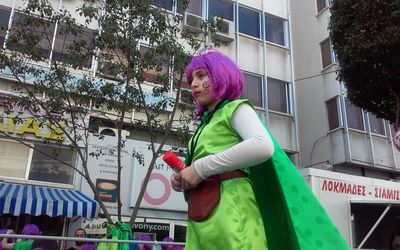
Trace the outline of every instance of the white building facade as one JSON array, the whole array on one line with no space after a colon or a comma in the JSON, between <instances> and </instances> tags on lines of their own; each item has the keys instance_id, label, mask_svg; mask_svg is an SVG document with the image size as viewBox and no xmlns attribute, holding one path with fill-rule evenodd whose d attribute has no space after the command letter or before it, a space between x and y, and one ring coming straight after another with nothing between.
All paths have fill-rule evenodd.
<instances>
[{"instance_id":1,"label":"white building facade","mask_svg":"<svg viewBox=\"0 0 400 250\"><path fill-rule=\"evenodd\" d=\"M329 190L317 188L315 182L310 181L310 185L328 209L330 214L349 243L353 247L358 247L362 243L362 248L389 248L391 234L395 229L393 218L400 213L396 205L399 197L385 194L376 194L372 191L358 197L363 201L351 202L351 197L329 196L329 192L340 193L336 187L343 186L351 180L358 182L359 178L364 177L377 181L386 180L388 190L398 191L400 187L398 182L400 154L393 143L393 126L387 121L377 118L372 114L352 104L346 97L346 89L344 84L336 80L336 72L338 65L330 42L328 27L330 15L330 0L307 0L305 1L291 1L291 25L294 56L294 80L297 101L300 155L300 168L314 168L346 174L333 177L336 181L334 186ZM315 176L310 170L308 178L318 180L330 173ZM373 227L375 222L379 222L372 232L367 241L363 241L369 231ZM374 216L365 216L365 211L371 211ZM387 206L392 207L387 214L383 212ZM324 196L333 198L328 203ZM341 211L346 213L337 213Z\"/></svg>"},{"instance_id":2,"label":"white building facade","mask_svg":"<svg viewBox=\"0 0 400 250\"><path fill-rule=\"evenodd\" d=\"M208 39L204 44L213 46L215 42L221 43L219 49L235 60L244 73L246 85L243 98L249 98L274 135L294 162L296 162L299 150L296 109L292 56L289 22L289 1L246 0L242 1L218 0L191 0L188 9L185 13L177 6L177 1L168 0L164 1L153 1L154 5L168 10L172 13L185 16L185 28L195 32L199 27L198 20L214 20L218 17L222 18L223 26L213 37ZM40 155L36 156L36 151L0 135L0 148L5 151L0 157L0 179L9 184L31 185L35 187L52 187L78 191L89 198L93 196L85 181L71 169L64 169L59 163L48 160L43 166ZM169 184L165 182L172 173L160 160L154 172L138 215L139 217L133 231L153 234L155 239L159 240L168 235L179 241L185 241L186 205L181 194L174 193ZM122 159L130 168L124 168L123 182L127 184L121 187L123 220L128 219L132 212L136 196L145 172L132 156L127 155ZM103 225L104 219L81 219L88 216L78 215L65 216L58 222L50 225L63 225L56 230L46 229L57 235L73 235L74 228L83 227L91 234L102 234L106 231ZM101 187L105 187L103 191L115 184L115 161L113 157L106 156L101 159L92 159L90 163L95 184ZM0 25L11 31L15 19L19 14L18 9L23 7L23 0L5 0L0 5ZM62 60L64 51L60 50L66 42L73 42L73 36L65 39L54 32L53 46L48 48L50 59ZM129 148L146 148L146 138L141 135L123 131ZM0 74L0 90L4 95L9 92L13 83L12 73L5 69ZM54 9L64 8L72 11L82 2L78 0L50 0ZM19 232L21 225L15 222L21 218L19 214L9 215L6 210L2 210L3 226L12 226ZM84 72L100 76L105 75L104 68L95 60L89 62ZM46 171L33 174L34 169L38 171L46 166L57 169L66 175L59 179L60 175L49 176L43 175ZM109 199L105 204L115 216L116 204L111 193L103 192L104 200ZM7 166L18 154L18 161L21 171L14 176ZM62 154L73 164L79 166L78 157L66 147ZM102 144L113 143L115 138L106 135L104 141L92 140L91 147ZM44 146L32 136L25 140L37 147L51 148L51 144ZM113 127L102 127L99 132L109 135L115 131ZM3 47L7 38L7 32L0 31L0 43ZM23 222L35 222L35 214L30 214L26 208L28 219ZM55 30L61 28L62 24L51 27ZM3 132L16 135L7 130L8 123ZM76 14L75 19L83 22L82 18ZM53 214L47 214L43 216L50 219ZM94 26L89 28L98 29ZM89 30L86 35L90 36Z\"/></svg>"}]
</instances>

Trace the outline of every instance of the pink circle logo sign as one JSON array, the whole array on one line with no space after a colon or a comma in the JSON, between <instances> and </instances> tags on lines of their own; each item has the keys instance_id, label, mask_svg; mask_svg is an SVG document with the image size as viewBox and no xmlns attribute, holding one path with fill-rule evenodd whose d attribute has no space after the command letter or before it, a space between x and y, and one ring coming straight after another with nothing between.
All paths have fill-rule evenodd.
<instances>
[{"instance_id":1,"label":"pink circle logo sign","mask_svg":"<svg viewBox=\"0 0 400 250\"><path fill-rule=\"evenodd\" d=\"M169 199L171 192L171 187L169 181L164 175L157 173L152 173L150 176L148 185L150 185L151 182L155 180L161 181L164 187L164 193L159 198L155 198L149 195L149 194L146 189L144 196L144 200L150 204L153 205L160 205L164 203Z\"/></svg>"}]
</instances>

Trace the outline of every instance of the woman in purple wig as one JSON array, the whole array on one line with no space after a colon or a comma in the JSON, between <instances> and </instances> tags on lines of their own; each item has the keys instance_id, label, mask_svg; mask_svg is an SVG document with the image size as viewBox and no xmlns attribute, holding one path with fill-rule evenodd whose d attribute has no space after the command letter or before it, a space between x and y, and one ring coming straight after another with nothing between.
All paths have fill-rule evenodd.
<instances>
[{"instance_id":1,"label":"woman in purple wig","mask_svg":"<svg viewBox=\"0 0 400 250\"><path fill-rule=\"evenodd\" d=\"M13 250L28 250L32 249L32 246L33 240L29 240L23 239L19 241L18 241L13 244ZM32 224L29 224L25 225L21 233L23 235L38 235L40 234L40 230L39 229L36 225Z\"/></svg>"},{"instance_id":2,"label":"woman in purple wig","mask_svg":"<svg viewBox=\"0 0 400 250\"><path fill-rule=\"evenodd\" d=\"M171 177L171 184L174 190L181 192L186 191L189 195L188 201L189 205L185 250L219 249L267 249L264 226L250 181L247 177L250 167L265 161L272 156L274 149L272 140L248 100L240 99L244 88L244 79L241 71L232 60L220 52L213 49L206 48L193 58L186 71L186 76L196 103L197 113L201 123L190 140L188 146L188 152L185 162L188 167L179 173L174 173Z\"/></svg>"},{"instance_id":3,"label":"woman in purple wig","mask_svg":"<svg viewBox=\"0 0 400 250\"><path fill-rule=\"evenodd\" d=\"M0 245L0 250L3 250L12 249L14 242L14 240L12 239L5 238L1 238ZM14 231L11 229L3 228L5 229L0 229L0 233L3 234L14 234Z\"/></svg>"},{"instance_id":4,"label":"woman in purple wig","mask_svg":"<svg viewBox=\"0 0 400 250\"><path fill-rule=\"evenodd\" d=\"M139 244L139 249L142 250L152 250L153 248L151 244L146 244L143 243ZM150 236L146 234L143 234L139 236L139 240L142 241L150 241L152 240Z\"/></svg>"}]
</instances>

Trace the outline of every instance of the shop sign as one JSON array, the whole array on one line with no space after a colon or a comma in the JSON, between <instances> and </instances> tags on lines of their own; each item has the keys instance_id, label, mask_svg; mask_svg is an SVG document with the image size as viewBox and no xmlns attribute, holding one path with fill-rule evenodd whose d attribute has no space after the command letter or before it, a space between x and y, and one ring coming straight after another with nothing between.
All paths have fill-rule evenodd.
<instances>
[{"instance_id":1,"label":"shop sign","mask_svg":"<svg viewBox=\"0 0 400 250\"><path fill-rule=\"evenodd\" d=\"M12 135L33 139L42 139L60 141L64 141L65 138L63 130L66 126L61 115L51 113L51 116L59 118L60 123L55 124L46 118L46 111L41 109L34 104L20 105L14 105L7 102L3 102L0 108L0 131ZM10 96L8 93L0 93L0 98Z\"/></svg>"},{"instance_id":2,"label":"shop sign","mask_svg":"<svg viewBox=\"0 0 400 250\"><path fill-rule=\"evenodd\" d=\"M0 132L5 132L9 134L15 134L19 136L24 136L31 135L37 138L45 139L50 140L63 141L64 137L62 129L53 124L50 121L46 120L46 126L42 127L39 120L34 118L30 118L22 119L20 127L14 122L15 116L11 116L7 119L3 119L0 123ZM64 129L65 123L60 123Z\"/></svg>"},{"instance_id":3,"label":"shop sign","mask_svg":"<svg viewBox=\"0 0 400 250\"><path fill-rule=\"evenodd\" d=\"M164 210L183 211L187 211L187 205L181 192L176 192L171 188L170 179L174 171L162 161L161 156L156 160L154 168L150 176L141 205L142 208L151 208ZM144 159L144 166L139 163L136 158L134 161L134 169L132 178L133 182L133 186L130 205L133 207L136 201L140 190L141 190L147 171L147 167L151 160L151 151L145 146L137 146L134 150L143 153Z\"/></svg>"},{"instance_id":4,"label":"shop sign","mask_svg":"<svg viewBox=\"0 0 400 250\"><path fill-rule=\"evenodd\" d=\"M116 202L119 188L118 182L114 180L104 179L96 179L96 188L98 192L99 196L100 199L104 202Z\"/></svg>"},{"instance_id":5,"label":"shop sign","mask_svg":"<svg viewBox=\"0 0 400 250\"><path fill-rule=\"evenodd\" d=\"M121 171L120 195L122 204L121 211L122 215L130 215L135 204L147 173L149 164L152 158L152 153L148 146L149 142L126 139L121 155ZM169 179L174 172L159 157L156 162L151 174L145 193L140 205L141 208L152 209L157 209L159 215L167 210L187 212L187 205L181 192L175 192L172 188ZM118 179L118 161L116 149L117 142L116 137L106 136L101 139L92 135L89 139L88 150L89 154L98 155L98 157L89 157L88 162L88 169L93 180L99 179L109 183L117 184L111 181ZM110 214L117 214L118 210L117 201L113 202L108 201L104 204ZM88 197L93 197L93 193L86 181L83 181L81 189ZM103 198L112 200L113 195L111 190L103 192ZM133 152L137 152L143 155L143 164L139 163L138 159L133 156ZM111 188L111 185L108 184L102 187ZM169 150L168 145L164 149ZM159 218L165 218L162 214Z\"/></svg>"},{"instance_id":6,"label":"shop sign","mask_svg":"<svg viewBox=\"0 0 400 250\"><path fill-rule=\"evenodd\" d=\"M364 183L353 183L344 181L325 179L321 179L322 184L320 186L321 191L347 195L345 196L360 197L367 198L373 200L400 200L400 184L398 188L392 187L385 187L373 185L368 185Z\"/></svg>"},{"instance_id":7,"label":"shop sign","mask_svg":"<svg viewBox=\"0 0 400 250\"><path fill-rule=\"evenodd\" d=\"M168 234L170 230L170 226L169 224L161 223L155 223L137 222L132 225L132 232L142 232L160 234L164 234L168 235ZM106 234L107 225L107 221L104 217L99 219L84 219L83 218L81 227L88 233L86 234Z\"/></svg>"}]
</instances>

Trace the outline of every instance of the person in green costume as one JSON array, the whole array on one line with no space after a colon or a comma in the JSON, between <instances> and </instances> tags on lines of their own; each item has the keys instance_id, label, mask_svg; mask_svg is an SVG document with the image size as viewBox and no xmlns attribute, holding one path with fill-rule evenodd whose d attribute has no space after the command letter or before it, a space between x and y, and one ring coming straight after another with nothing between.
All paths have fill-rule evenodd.
<instances>
[{"instance_id":1,"label":"person in green costume","mask_svg":"<svg viewBox=\"0 0 400 250\"><path fill-rule=\"evenodd\" d=\"M184 163L189 167L171 176L171 186L177 192L188 191L190 196L194 191L204 187L208 180L217 177L220 181L220 198L218 203L206 217L191 217L193 207L189 204L185 250L222 249L232 250L255 249L348 249L347 244L286 155L258 117L248 100L240 99L244 86L243 74L232 60L220 52L206 47L198 55L194 56L186 71L186 76L196 102L197 113L201 123L189 142L187 156ZM302 211L303 208L318 209L313 211Z\"/></svg>"},{"instance_id":2,"label":"person in green costume","mask_svg":"<svg viewBox=\"0 0 400 250\"><path fill-rule=\"evenodd\" d=\"M15 250L31 250L32 248L32 246L33 240L27 239L22 239L14 243L13 244L12 249ZM40 231L38 227L36 225L32 224L28 224L26 225L25 225L21 233L23 235L40 235Z\"/></svg>"}]
</instances>

